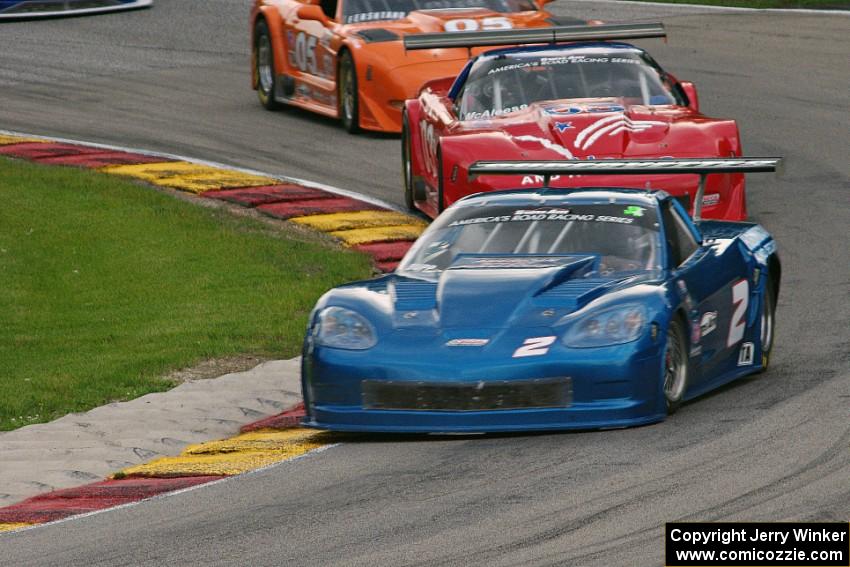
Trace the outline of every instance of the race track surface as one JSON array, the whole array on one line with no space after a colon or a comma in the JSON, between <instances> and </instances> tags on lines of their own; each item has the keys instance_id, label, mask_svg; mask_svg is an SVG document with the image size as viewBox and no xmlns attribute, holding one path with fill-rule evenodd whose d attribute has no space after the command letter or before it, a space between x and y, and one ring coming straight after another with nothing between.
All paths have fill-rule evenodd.
<instances>
[{"instance_id":1,"label":"race track surface","mask_svg":"<svg viewBox=\"0 0 850 567\"><path fill-rule=\"evenodd\" d=\"M561 434L426 438L368 437L224 483L72 521L0 537L0 563L12 565L383 565L661 565L664 522L679 520L848 520L850 516L850 267L848 260L850 130L847 111L850 106L850 17L709 11L560 1L550 6L557 13L616 20L664 17L670 42L642 42L669 71L698 85L705 112L739 119L747 155L786 155L785 177L753 176L749 182L749 213L777 236L784 264L774 359L768 373L739 382L689 404L663 424L627 430ZM0 25L0 128L174 152L336 185L401 204L399 142L392 136L347 136L335 122L292 110L272 114L261 109L248 85L247 0L159 0L153 10L88 19Z\"/></svg>"}]
</instances>

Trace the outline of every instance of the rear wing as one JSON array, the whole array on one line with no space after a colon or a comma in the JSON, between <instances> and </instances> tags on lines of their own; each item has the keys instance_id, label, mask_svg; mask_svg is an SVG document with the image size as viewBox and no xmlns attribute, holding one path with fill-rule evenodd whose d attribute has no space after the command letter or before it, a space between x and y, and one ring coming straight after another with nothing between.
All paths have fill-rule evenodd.
<instances>
[{"instance_id":1,"label":"rear wing","mask_svg":"<svg viewBox=\"0 0 850 567\"><path fill-rule=\"evenodd\" d=\"M602 41L650 38L667 38L663 23L648 23L646 24L608 24L592 26L556 26L544 28L520 29L485 31L412 34L404 36L404 47L408 50L443 48L470 48L475 47L550 43L576 41Z\"/></svg>"},{"instance_id":2,"label":"rear wing","mask_svg":"<svg viewBox=\"0 0 850 567\"><path fill-rule=\"evenodd\" d=\"M637 175L660 174L696 174L701 176L694 204L694 220L700 219L706 179L707 175L717 173L748 173L781 171L782 157L743 157L741 158L706 158L686 159L586 160L548 161L481 161L473 163L469 168L470 181L480 175L541 175L544 180L544 188L548 186L553 175Z\"/></svg>"}]
</instances>

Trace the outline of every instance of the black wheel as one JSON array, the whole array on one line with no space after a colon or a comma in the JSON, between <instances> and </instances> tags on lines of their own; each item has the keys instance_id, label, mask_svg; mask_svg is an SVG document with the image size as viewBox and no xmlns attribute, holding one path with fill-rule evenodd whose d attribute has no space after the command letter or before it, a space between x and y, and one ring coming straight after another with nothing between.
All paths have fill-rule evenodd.
<instances>
[{"instance_id":1,"label":"black wheel","mask_svg":"<svg viewBox=\"0 0 850 567\"><path fill-rule=\"evenodd\" d=\"M767 280L764 296L761 317L761 335L760 335L762 354L762 371L766 370L769 366L770 358L774 342L775 318L775 306L776 302L775 293L775 289L770 279Z\"/></svg>"},{"instance_id":2,"label":"black wheel","mask_svg":"<svg viewBox=\"0 0 850 567\"><path fill-rule=\"evenodd\" d=\"M411 211L416 211L413 189L412 168L410 152L410 147L408 118L405 111L402 116L402 131L401 135L402 141L402 171L404 187L404 198L406 207Z\"/></svg>"},{"instance_id":3,"label":"black wheel","mask_svg":"<svg viewBox=\"0 0 850 567\"><path fill-rule=\"evenodd\" d=\"M437 151L436 162L437 169L436 173L438 189L437 208L438 213L442 213L446 209L444 194L444 186L443 165L441 149L438 145Z\"/></svg>"},{"instance_id":4,"label":"black wheel","mask_svg":"<svg viewBox=\"0 0 850 567\"><path fill-rule=\"evenodd\" d=\"M258 20L255 29L255 40L253 48L254 60L254 70L258 96L261 104L268 110L277 110L282 106L275 99L274 94L276 90L276 78L273 49L268 26L264 20Z\"/></svg>"},{"instance_id":5,"label":"black wheel","mask_svg":"<svg viewBox=\"0 0 850 567\"><path fill-rule=\"evenodd\" d=\"M687 387L688 377L688 358L687 345L682 325L678 319L673 319L670 324L667 333L667 338L663 356L664 365L663 370L663 391L666 403L667 413L672 414L680 408Z\"/></svg>"},{"instance_id":6,"label":"black wheel","mask_svg":"<svg viewBox=\"0 0 850 567\"><path fill-rule=\"evenodd\" d=\"M349 51L344 51L340 58L339 67L338 87L339 113L341 119L344 127L349 133L355 133L359 131L359 97L356 70L352 56Z\"/></svg>"}]
</instances>

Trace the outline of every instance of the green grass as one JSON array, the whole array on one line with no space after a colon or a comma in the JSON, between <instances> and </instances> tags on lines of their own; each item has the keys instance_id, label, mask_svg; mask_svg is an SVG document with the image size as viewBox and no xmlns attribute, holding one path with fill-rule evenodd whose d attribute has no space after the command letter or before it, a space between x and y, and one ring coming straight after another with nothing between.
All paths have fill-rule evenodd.
<instances>
[{"instance_id":1,"label":"green grass","mask_svg":"<svg viewBox=\"0 0 850 567\"><path fill-rule=\"evenodd\" d=\"M172 370L190 366L203 359L248 354L286 358L299 352L307 316L316 299L331 286L370 275L370 264L364 255L339 250L294 229L280 229L218 209L202 207L112 176L62 167L46 167L0 158L0 431L50 420L67 413L167 389L174 385L161 377Z\"/></svg>"},{"instance_id":2,"label":"green grass","mask_svg":"<svg viewBox=\"0 0 850 567\"><path fill-rule=\"evenodd\" d=\"M742 7L753 8L778 8L791 9L796 8L819 9L850 9L850 1L832 0L645 0L647 1L660 2L676 4L696 4L720 6Z\"/></svg>"}]
</instances>

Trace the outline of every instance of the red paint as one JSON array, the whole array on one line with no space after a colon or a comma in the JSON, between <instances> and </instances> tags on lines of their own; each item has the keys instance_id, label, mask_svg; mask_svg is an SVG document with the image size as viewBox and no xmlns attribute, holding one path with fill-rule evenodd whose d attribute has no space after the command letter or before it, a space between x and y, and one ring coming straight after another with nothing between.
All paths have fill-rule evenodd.
<instances>
[{"instance_id":1,"label":"red paint","mask_svg":"<svg viewBox=\"0 0 850 567\"><path fill-rule=\"evenodd\" d=\"M244 433L264 429L286 429L299 426L306 413L304 403L301 402L283 412L240 427L240 432Z\"/></svg>"},{"instance_id":2,"label":"red paint","mask_svg":"<svg viewBox=\"0 0 850 567\"><path fill-rule=\"evenodd\" d=\"M319 214L328 214L342 212L349 212L365 210L382 210L382 208L372 204L345 197L336 197L329 199L309 200L268 204L257 207L258 210L270 216L283 219Z\"/></svg>"},{"instance_id":3,"label":"red paint","mask_svg":"<svg viewBox=\"0 0 850 567\"><path fill-rule=\"evenodd\" d=\"M235 203L248 207L254 207L265 204L303 200L331 199L337 196L322 190L295 185L281 184L279 185L245 188L207 191L201 194L202 197L217 199Z\"/></svg>"},{"instance_id":4,"label":"red paint","mask_svg":"<svg viewBox=\"0 0 850 567\"><path fill-rule=\"evenodd\" d=\"M19 503L0 509L0 523L42 523L56 520L75 515L109 508L123 504L137 501L157 495L211 482L223 478L222 476L197 476L191 477L161 479L157 478L132 478L117 480L108 480L73 488L59 490L36 496Z\"/></svg>"},{"instance_id":5,"label":"red paint","mask_svg":"<svg viewBox=\"0 0 850 567\"><path fill-rule=\"evenodd\" d=\"M0 146L0 155L32 160L38 160L51 157L74 155L83 155L103 153L103 149L70 144L58 143L52 143L26 142L24 143Z\"/></svg>"},{"instance_id":6,"label":"red paint","mask_svg":"<svg viewBox=\"0 0 850 567\"><path fill-rule=\"evenodd\" d=\"M376 262L383 262L398 261L402 259L404 255L412 245L414 241L391 241L387 242L375 242L357 245L352 248L368 254L372 256Z\"/></svg>"},{"instance_id":7,"label":"red paint","mask_svg":"<svg viewBox=\"0 0 850 567\"><path fill-rule=\"evenodd\" d=\"M98 168L111 165L131 165L136 164L159 163L173 161L167 158L131 153L116 151L102 151L91 154L61 155L34 159L39 163L53 165L61 165L91 168Z\"/></svg>"}]
</instances>

